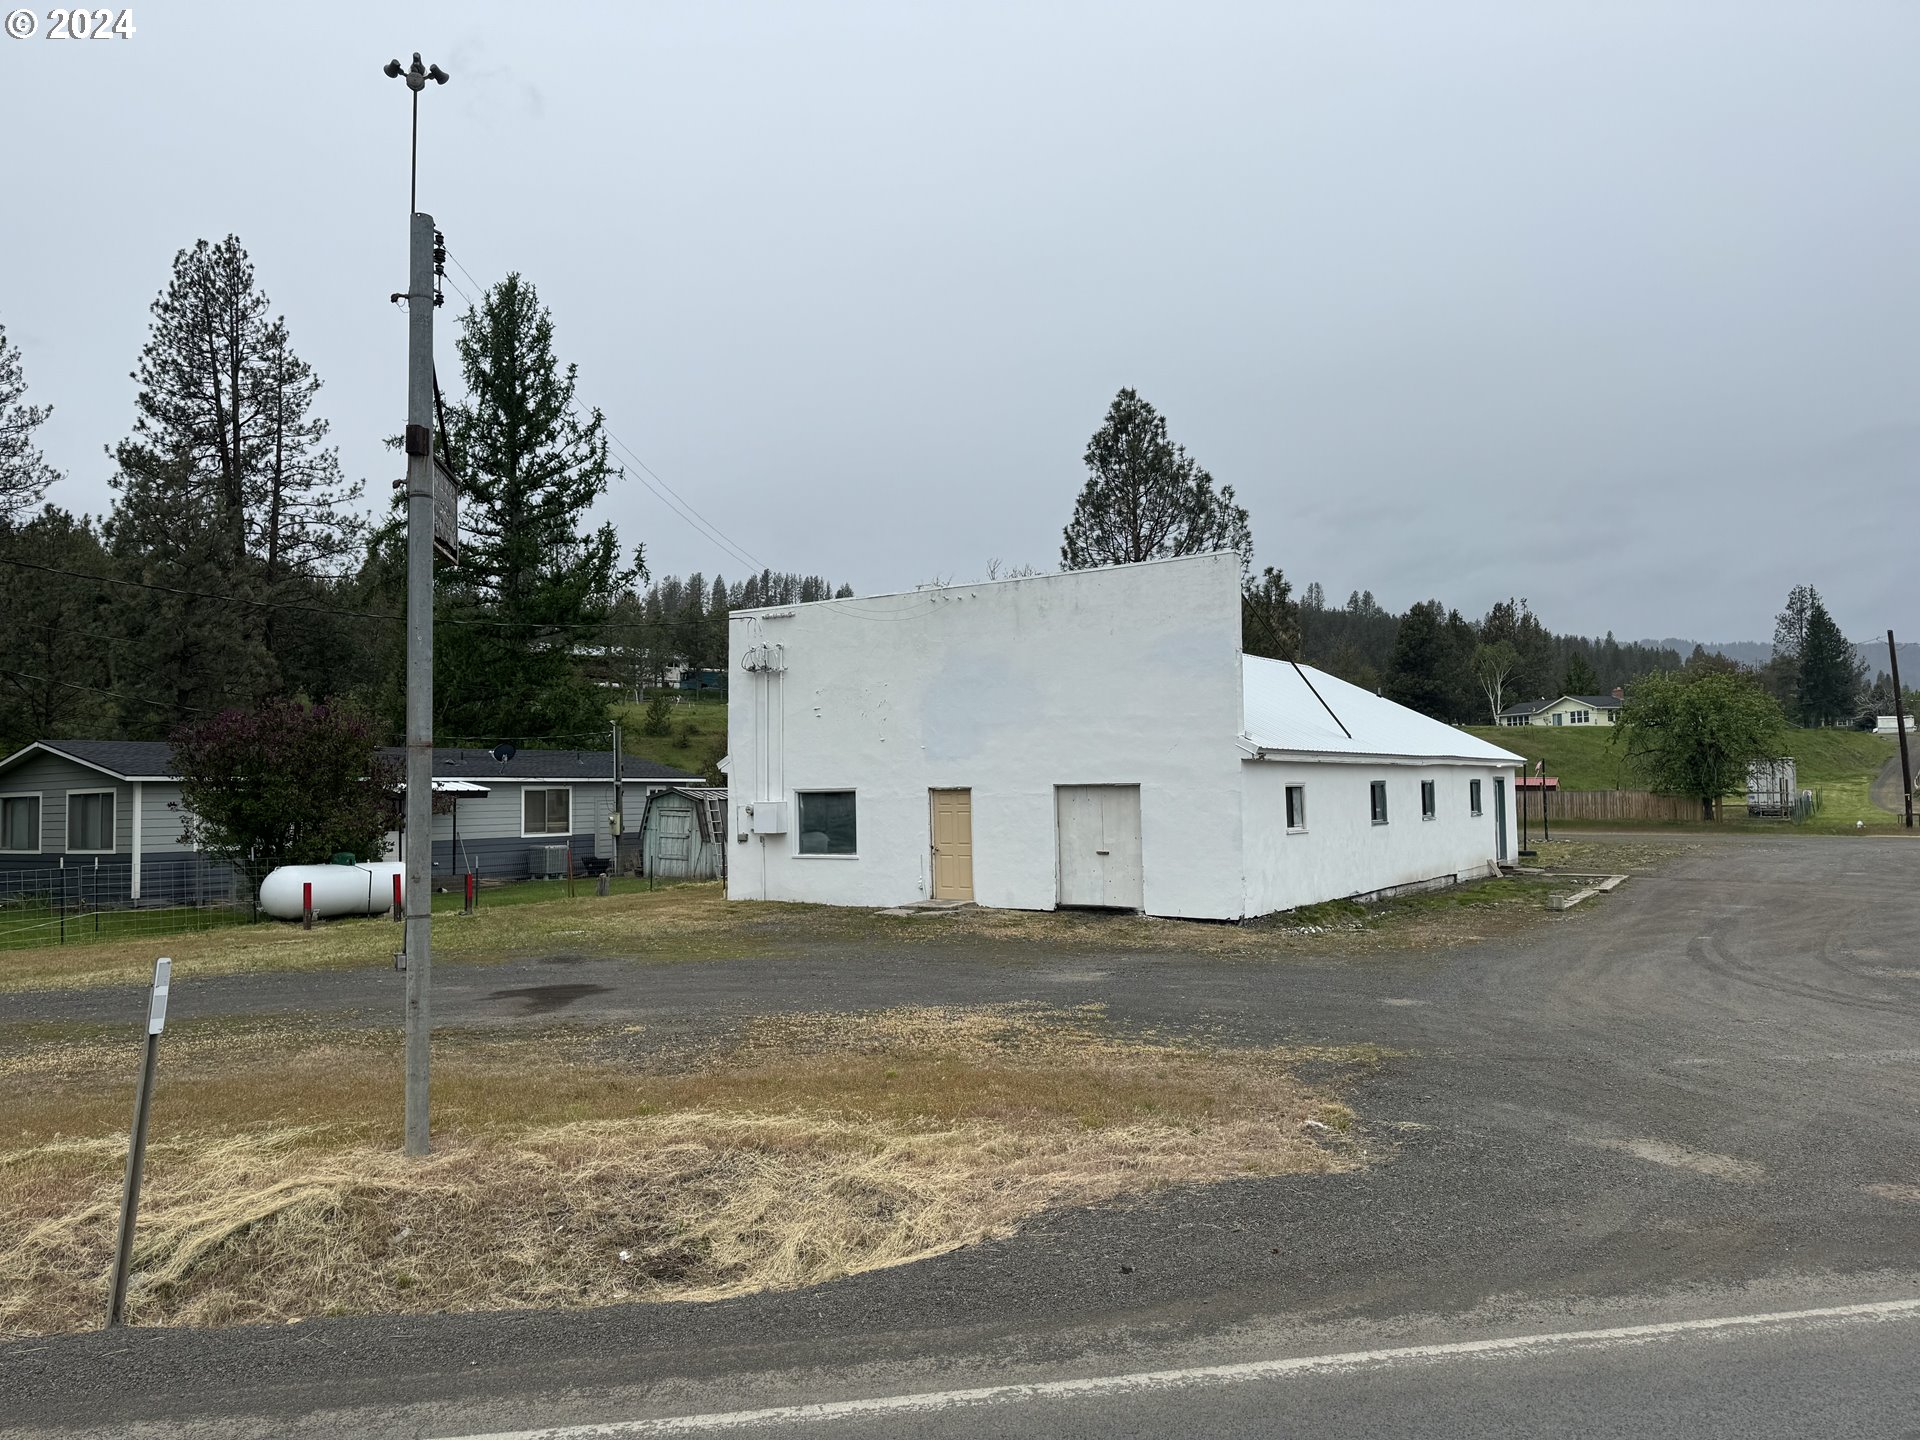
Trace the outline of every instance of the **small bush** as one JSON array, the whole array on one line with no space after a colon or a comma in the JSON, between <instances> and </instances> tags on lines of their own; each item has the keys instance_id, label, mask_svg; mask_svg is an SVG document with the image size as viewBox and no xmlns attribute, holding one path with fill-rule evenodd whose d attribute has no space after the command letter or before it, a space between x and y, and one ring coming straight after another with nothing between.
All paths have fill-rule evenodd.
<instances>
[{"instance_id":1,"label":"small bush","mask_svg":"<svg viewBox=\"0 0 1920 1440\"><path fill-rule=\"evenodd\" d=\"M656 692L647 703L640 727L642 733L651 737L666 737L672 732L672 701L665 693Z\"/></svg>"}]
</instances>

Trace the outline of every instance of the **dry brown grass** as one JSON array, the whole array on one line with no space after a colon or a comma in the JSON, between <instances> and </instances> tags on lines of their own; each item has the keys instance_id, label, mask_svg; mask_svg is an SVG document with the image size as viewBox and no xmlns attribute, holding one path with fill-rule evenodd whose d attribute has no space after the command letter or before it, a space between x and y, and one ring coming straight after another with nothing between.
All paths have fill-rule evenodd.
<instances>
[{"instance_id":1,"label":"dry brown grass","mask_svg":"<svg viewBox=\"0 0 1920 1440\"><path fill-rule=\"evenodd\" d=\"M307 1034L287 1025L207 1027L167 1040L129 1310L134 1322L204 1324L283 1320L324 1313L435 1311L704 1298L800 1285L929 1256L1008 1229L1050 1205L1091 1203L1172 1183L1351 1168L1364 1159L1346 1107L1292 1075L1301 1061L1367 1063L1362 1053L1207 1049L1108 1034L1096 1008L1067 1012L1009 1007L784 1017L754 1022L736 1039L689 1054L628 1056L605 1035L574 1031L511 1039L451 1036L436 1051L437 1154L422 1164L396 1154L399 1075L390 1037ZM21 1046L0 1062L0 1088L20 1097L0 1146L0 1332L41 1333L97 1324L111 1244L134 1050L75 1033Z\"/></svg>"},{"instance_id":2,"label":"dry brown grass","mask_svg":"<svg viewBox=\"0 0 1920 1440\"><path fill-rule=\"evenodd\" d=\"M1360 907L1339 902L1238 925L1098 913L963 909L907 918L838 907L726 900L720 884L702 883L599 897L590 893L535 903L486 903L475 916L436 915L433 944L436 963L485 963L559 954L617 957L653 963L801 954L848 947L973 945L1046 947L1061 951L1194 953L1258 959L1306 954L1339 956L1460 945L1538 925L1583 923L1594 907L1559 915L1546 912L1544 885L1505 878ZM155 954L170 954L179 983L218 974L363 968L388 965L399 942L399 928L384 918L329 922L310 932L274 922L185 935L16 951L0 955L0 991L140 983L149 978ZM1542 864L1559 869L1642 869L1693 847L1680 843L1559 840L1540 846Z\"/></svg>"}]
</instances>

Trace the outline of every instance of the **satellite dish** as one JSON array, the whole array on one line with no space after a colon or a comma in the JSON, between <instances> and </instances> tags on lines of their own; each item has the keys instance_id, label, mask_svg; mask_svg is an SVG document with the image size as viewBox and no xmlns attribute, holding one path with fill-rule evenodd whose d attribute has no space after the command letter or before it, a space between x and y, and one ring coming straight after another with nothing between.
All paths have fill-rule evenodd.
<instances>
[{"instance_id":1,"label":"satellite dish","mask_svg":"<svg viewBox=\"0 0 1920 1440\"><path fill-rule=\"evenodd\" d=\"M490 753L495 760L503 764L513 759L517 753L517 747L510 742L503 741L494 747Z\"/></svg>"}]
</instances>

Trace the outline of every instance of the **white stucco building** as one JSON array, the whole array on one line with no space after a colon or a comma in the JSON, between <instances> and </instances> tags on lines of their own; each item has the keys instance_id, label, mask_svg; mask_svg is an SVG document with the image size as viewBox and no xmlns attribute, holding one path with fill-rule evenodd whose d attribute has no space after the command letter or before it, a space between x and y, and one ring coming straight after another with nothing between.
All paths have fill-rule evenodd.
<instances>
[{"instance_id":1,"label":"white stucco building","mask_svg":"<svg viewBox=\"0 0 1920 1440\"><path fill-rule=\"evenodd\" d=\"M954 898L1010 909L1094 904L1188 918L1239 919L1314 902L1485 875L1513 850L1512 753L1307 667L1241 655L1238 557L1226 554L741 612L730 618L729 897L875 906Z\"/></svg>"}]
</instances>

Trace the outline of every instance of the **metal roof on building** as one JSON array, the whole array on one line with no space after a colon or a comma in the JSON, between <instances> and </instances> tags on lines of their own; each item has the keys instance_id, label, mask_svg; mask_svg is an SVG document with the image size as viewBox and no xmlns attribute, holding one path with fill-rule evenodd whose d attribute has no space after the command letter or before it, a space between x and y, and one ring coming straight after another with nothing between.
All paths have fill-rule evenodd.
<instances>
[{"instance_id":1,"label":"metal roof on building","mask_svg":"<svg viewBox=\"0 0 1920 1440\"><path fill-rule=\"evenodd\" d=\"M1307 665L1243 655L1243 741L1257 752L1293 753L1468 761L1501 765L1520 765L1520 756Z\"/></svg>"}]
</instances>

